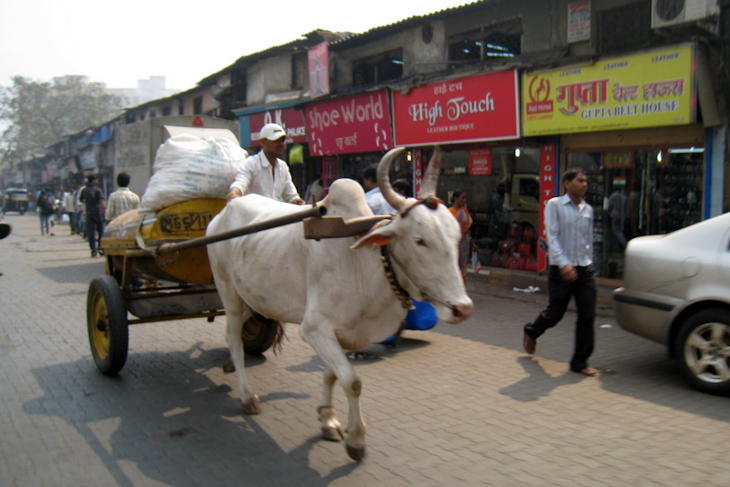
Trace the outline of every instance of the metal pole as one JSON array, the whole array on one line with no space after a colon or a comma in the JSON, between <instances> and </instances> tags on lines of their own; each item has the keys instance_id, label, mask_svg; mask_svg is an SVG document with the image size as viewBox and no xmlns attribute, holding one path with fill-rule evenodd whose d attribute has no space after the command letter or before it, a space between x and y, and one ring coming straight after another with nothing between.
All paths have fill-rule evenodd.
<instances>
[{"instance_id":1,"label":"metal pole","mask_svg":"<svg viewBox=\"0 0 730 487\"><path fill-rule=\"evenodd\" d=\"M156 253L161 255L209 244L277 227L299 222L310 217L321 217L327 213L326 207L321 206L312 206L306 210L270 220L249 225L244 227L219 234L195 238L178 243L169 243L160 245L156 250Z\"/></svg>"}]
</instances>

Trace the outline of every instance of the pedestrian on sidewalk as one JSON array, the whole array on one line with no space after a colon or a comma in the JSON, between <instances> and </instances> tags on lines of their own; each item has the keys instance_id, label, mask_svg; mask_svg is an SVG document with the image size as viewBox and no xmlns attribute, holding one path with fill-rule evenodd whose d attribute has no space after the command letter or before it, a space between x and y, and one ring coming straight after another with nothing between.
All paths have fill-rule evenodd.
<instances>
[{"instance_id":1,"label":"pedestrian on sidewalk","mask_svg":"<svg viewBox=\"0 0 730 487\"><path fill-rule=\"evenodd\" d=\"M449 210L456 219L459 225L461 233L461 238L458 248L459 253L458 262L462 275L463 280L466 281L470 250L475 250L475 246L471 237L470 228L473 222L472 218L467 208L467 193L461 189L456 189L453 193L453 203Z\"/></svg>"},{"instance_id":2,"label":"pedestrian on sidewalk","mask_svg":"<svg viewBox=\"0 0 730 487\"><path fill-rule=\"evenodd\" d=\"M51 235L49 228L49 220L54 212L53 204L51 200L51 196L45 190L41 190L37 200L37 205L40 222L41 235Z\"/></svg>"},{"instance_id":3,"label":"pedestrian on sidewalk","mask_svg":"<svg viewBox=\"0 0 730 487\"><path fill-rule=\"evenodd\" d=\"M74 191L70 188L71 190L64 193L63 200L63 209L69 220L70 234L73 235L76 233L76 215L75 202Z\"/></svg>"},{"instance_id":4,"label":"pedestrian on sidewalk","mask_svg":"<svg viewBox=\"0 0 730 487\"><path fill-rule=\"evenodd\" d=\"M117 183L118 189L110 195L105 217L106 224L120 215L129 211L139 208L140 204L140 199L138 195L131 191L128 187L130 180L130 175L125 172L120 172L117 176Z\"/></svg>"},{"instance_id":5,"label":"pedestrian on sidewalk","mask_svg":"<svg viewBox=\"0 0 730 487\"><path fill-rule=\"evenodd\" d=\"M593 208L584 199L588 185L587 175L580 167L567 170L562 179L566 194L550 199L545 208L545 225L548 237L550 267L548 276L549 304L538 316L535 321L524 326L523 347L528 354L535 354L537 339L550 328L554 327L563 318L571 298L575 298L577 313L573 356L570 363L570 371L593 377L598 371L588 365L588 359L594 350L594 322L596 310L597 290L593 262Z\"/></svg>"},{"instance_id":6,"label":"pedestrian on sidewalk","mask_svg":"<svg viewBox=\"0 0 730 487\"><path fill-rule=\"evenodd\" d=\"M100 243L104 228L103 216L106 209L106 203L101 189L97 186L98 180L96 176L92 175L87 177L87 184L83 189L79 198L81 202L85 204L85 210L87 237L91 251L91 256L95 258L98 254L98 245Z\"/></svg>"}]
</instances>

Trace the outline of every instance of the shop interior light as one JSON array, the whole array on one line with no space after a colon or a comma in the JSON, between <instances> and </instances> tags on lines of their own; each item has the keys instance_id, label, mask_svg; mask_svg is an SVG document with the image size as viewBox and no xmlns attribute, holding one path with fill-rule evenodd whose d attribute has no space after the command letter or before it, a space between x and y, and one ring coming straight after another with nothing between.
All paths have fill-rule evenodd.
<instances>
[{"instance_id":1,"label":"shop interior light","mask_svg":"<svg viewBox=\"0 0 730 487\"><path fill-rule=\"evenodd\" d=\"M656 158L658 163L661 163L663 159L663 151L659 151Z\"/></svg>"},{"instance_id":2,"label":"shop interior light","mask_svg":"<svg viewBox=\"0 0 730 487\"><path fill-rule=\"evenodd\" d=\"M705 148L691 147L689 148L683 148L669 149L669 153L675 154L676 152L677 154L684 153L705 153Z\"/></svg>"},{"instance_id":3,"label":"shop interior light","mask_svg":"<svg viewBox=\"0 0 730 487\"><path fill-rule=\"evenodd\" d=\"M514 153L515 155L515 157L520 157L521 153L520 149L518 148L516 148Z\"/></svg>"},{"instance_id":4,"label":"shop interior light","mask_svg":"<svg viewBox=\"0 0 730 487\"><path fill-rule=\"evenodd\" d=\"M406 160L409 162L413 161L412 160L412 155L411 151L407 151L406 156Z\"/></svg>"}]
</instances>

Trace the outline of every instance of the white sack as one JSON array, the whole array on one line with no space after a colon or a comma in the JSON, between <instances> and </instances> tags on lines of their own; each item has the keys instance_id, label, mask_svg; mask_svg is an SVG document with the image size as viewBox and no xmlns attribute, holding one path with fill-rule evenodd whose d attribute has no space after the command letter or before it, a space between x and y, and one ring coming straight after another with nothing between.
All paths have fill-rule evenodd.
<instances>
[{"instance_id":1,"label":"white sack","mask_svg":"<svg viewBox=\"0 0 730 487\"><path fill-rule=\"evenodd\" d=\"M156 211L177 203L199 198L216 198L225 199L230 185L234 180L248 153L230 139L209 137L204 139L187 134L182 134L170 138L158 148L153 168L153 174L141 199L141 211Z\"/></svg>"}]
</instances>

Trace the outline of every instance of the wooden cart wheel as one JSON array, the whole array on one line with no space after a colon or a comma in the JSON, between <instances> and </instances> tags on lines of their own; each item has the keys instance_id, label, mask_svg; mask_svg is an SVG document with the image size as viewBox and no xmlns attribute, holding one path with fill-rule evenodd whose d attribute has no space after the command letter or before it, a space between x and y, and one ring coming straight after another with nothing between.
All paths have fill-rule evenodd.
<instances>
[{"instance_id":1,"label":"wooden cart wheel","mask_svg":"<svg viewBox=\"0 0 730 487\"><path fill-rule=\"evenodd\" d=\"M127 313L121 290L115 279L107 274L96 278L90 284L87 299L87 326L90 346L94 360L98 369L105 375L116 375L125 365L128 352L128 332Z\"/></svg>"},{"instance_id":2,"label":"wooden cart wheel","mask_svg":"<svg viewBox=\"0 0 730 487\"><path fill-rule=\"evenodd\" d=\"M244 352L251 355L261 355L273 345L277 341L277 337L284 331L280 322L265 317L256 313L243 325L242 338L244 346Z\"/></svg>"}]
</instances>

